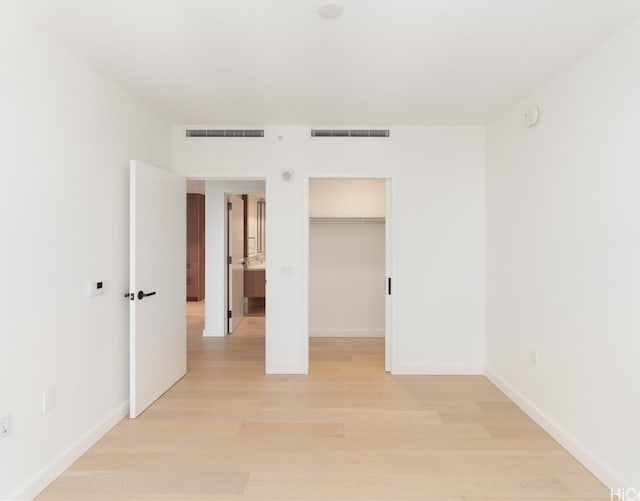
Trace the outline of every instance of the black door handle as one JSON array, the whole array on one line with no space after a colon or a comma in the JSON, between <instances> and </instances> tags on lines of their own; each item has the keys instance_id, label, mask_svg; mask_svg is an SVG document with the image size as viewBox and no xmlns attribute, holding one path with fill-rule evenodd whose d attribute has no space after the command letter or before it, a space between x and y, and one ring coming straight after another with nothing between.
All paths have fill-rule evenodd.
<instances>
[{"instance_id":1,"label":"black door handle","mask_svg":"<svg viewBox=\"0 0 640 501\"><path fill-rule=\"evenodd\" d=\"M140 290L137 295L137 298L140 300L146 297L152 296L156 294L156 291L151 292L149 293L145 293L141 290Z\"/></svg>"}]
</instances>

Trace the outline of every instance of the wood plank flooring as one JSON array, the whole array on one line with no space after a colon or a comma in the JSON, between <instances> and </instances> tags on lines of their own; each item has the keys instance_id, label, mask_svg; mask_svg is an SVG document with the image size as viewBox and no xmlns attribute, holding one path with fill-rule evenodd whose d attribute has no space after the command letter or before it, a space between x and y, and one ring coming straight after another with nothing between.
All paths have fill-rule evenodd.
<instances>
[{"instance_id":1,"label":"wood plank flooring","mask_svg":"<svg viewBox=\"0 0 640 501\"><path fill-rule=\"evenodd\" d=\"M383 371L383 339L314 339L311 343L311 368L309 376L268 376L264 374L264 338L259 334L260 320L255 318L244 327L250 332L221 339L202 339L202 318L198 304L189 305L188 374L136 420L124 419L40 495L40 500L419 500L458 501L609 500L609 491L484 377L390 376Z\"/></svg>"}]
</instances>

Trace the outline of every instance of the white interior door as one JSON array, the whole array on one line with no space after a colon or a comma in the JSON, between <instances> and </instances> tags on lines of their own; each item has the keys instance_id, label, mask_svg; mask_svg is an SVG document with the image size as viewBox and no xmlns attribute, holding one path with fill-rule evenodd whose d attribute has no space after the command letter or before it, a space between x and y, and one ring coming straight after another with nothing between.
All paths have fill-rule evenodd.
<instances>
[{"instance_id":1,"label":"white interior door","mask_svg":"<svg viewBox=\"0 0 640 501\"><path fill-rule=\"evenodd\" d=\"M228 332L232 334L244 319L244 272L245 268L244 249L244 202L240 195L229 195L228 199L229 215L228 229L229 231L228 239L229 245L229 265L228 276L229 288L228 301L229 313Z\"/></svg>"},{"instance_id":2,"label":"white interior door","mask_svg":"<svg viewBox=\"0 0 640 501\"><path fill-rule=\"evenodd\" d=\"M186 181L183 177L132 159L130 166L130 290L130 405L130 417L134 419L186 373L186 269Z\"/></svg>"}]
</instances>

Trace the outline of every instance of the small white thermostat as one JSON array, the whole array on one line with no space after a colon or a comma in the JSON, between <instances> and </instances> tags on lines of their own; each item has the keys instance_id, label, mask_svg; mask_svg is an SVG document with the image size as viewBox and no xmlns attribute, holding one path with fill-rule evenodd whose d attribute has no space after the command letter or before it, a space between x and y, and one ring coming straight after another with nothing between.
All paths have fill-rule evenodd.
<instances>
[{"instance_id":1,"label":"small white thermostat","mask_svg":"<svg viewBox=\"0 0 640 501\"><path fill-rule=\"evenodd\" d=\"M537 106L533 106L526 111L524 116L525 120L525 124L529 127L534 127L537 123L539 118L540 112L539 108Z\"/></svg>"},{"instance_id":2,"label":"small white thermostat","mask_svg":"<svg viewBox=\"0 0 640 501\"><path fill-rule=\"evenodd\" d=\"M88 293L89 297L92 297L100 295L104 293L105 285L104 281L99 281L95 282L91 282L88 286Z\"/></svg>"}]
</instances>

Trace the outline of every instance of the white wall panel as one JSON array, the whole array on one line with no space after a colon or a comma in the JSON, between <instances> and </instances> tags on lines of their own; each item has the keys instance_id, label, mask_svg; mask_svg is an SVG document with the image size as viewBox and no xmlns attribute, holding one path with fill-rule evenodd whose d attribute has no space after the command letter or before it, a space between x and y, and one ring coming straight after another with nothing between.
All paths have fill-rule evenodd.
<instances>
[{"instance_id":1,"label":"white wall panel","mask_svg":"<svg viewBox=\"0 0 640 501\"><path fill-rule=\"evenodd\" d=\"M640 487L640 400L638 396L640 337L640 224L640 142L637 135L640 112L640 21L631 25L492 122L487 131L487 369L494 380L533 415L576 456L611 487ZM534 104L541 108L538 126L525 128L523 113Z\"/></svg>"}]
</instances>

